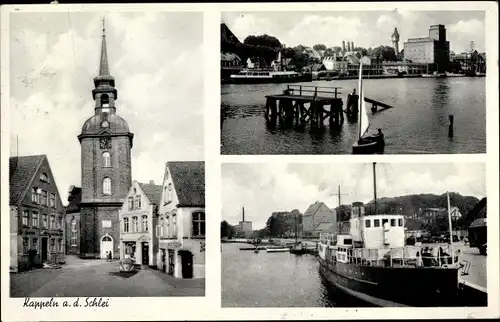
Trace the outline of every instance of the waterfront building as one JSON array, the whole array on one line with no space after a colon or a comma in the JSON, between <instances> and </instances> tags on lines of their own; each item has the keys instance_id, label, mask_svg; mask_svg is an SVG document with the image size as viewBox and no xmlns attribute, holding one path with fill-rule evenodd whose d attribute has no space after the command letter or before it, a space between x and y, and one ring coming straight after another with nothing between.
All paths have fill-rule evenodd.
<instances>
[{"instance_id":1,"label":"waterfront building","mask_svg":"<svg viewBox=\"0 0 500 322\"><path fill-rule=\"evenodd\" d=\"M388 74L397 74L416 75L420 75L427 72L427 64L419 63L414 63L406 61L395 61L397 62L384 61L382 64L383 73Z\"/></svg>"},{"instance_id":2,"label":"waterfront building","mask_svg":"<svg viewBox=\"0 0 500 322\"><path fill-rule=\"evenodd\" d=\"M480 54L476 51L472 52L466 52L456 55L452 58L452 62L460 66L461 71L466 72L477 72L486 73L486 57L485 53Z\"/></svg>"},{"instance_id":3,"label":"waterfront building","mask_svg":"<svg viewBox=\"0 0 500 322\"><path fill-rule=\"evenodd\" d=\"M241 67L243 66L241 58L237 55L232 53L221 53L221 66L224 67Z\"/></svg>"},{"instance_id":4,"label":"waterfront building","mask_svg":"<svg viewBox=\"0 0 500 322\"><path fill-rule=\"evenodd\" d=\"M246 64L248 69L254 69L267 68L268 66L264 58L260 57L250 57L252 58L248 58Z\"/></svg>"},{"instance_id":5,"label":"waterfront building","mask_svg":"<svg viewBox=\"0 0 500 322\"><path fill-rule=\"evenodd\" d=\"M205 171L204 162L187 161L185 162L167 162L164 177L156 230L159 241L159 250L157 254L157 266L159 270L178 278L205 278Z\"/></svg>"},{"instance_id":6,"label":"waterfront building","mask_svg":"<svg viewBox=\"0 0 500 322\"><path fill-rule=\"evenodd\" d=\"M79 255L80 253L80 214L81 210L80 205L82 193L81 187L77 187L73 185L69 189L68 204L65 208L65 215L64 224L65 236L66 254Z\"/></svg>"},{"instance_id":7,"label":"waterfront building","mask_svg":"<svg viewBox=\"0 0 500 322\"><path fill-rule=\"evenodd\" d=\"M339 72L339 74L344 73L347 71L348 61L343 60L342 57L341 57L336 54L332 55L334 56L325 57L322 62L325 67L326 70Z\"/></svg>"},{"instance_id":8,"label":"waterfront building","mask_svg":"<svg viewBox=\"0 0 500 322\"><path fill-rule=\"evenodd\" d=\"M120 225L120 258L134 258L136 264L146 265L152 267L156 266L156 255L158 251L158 240L155 235L155 230L157 217L162 191L162 185L155 185L153 180L148 184L134 181L128 193L119 213Z\"/></svg>"},{"instance_id":9,"label":"waterfront building","mask_svg":"<svg viewBox=\"0 0 500 322\"><path fill-rule=\"evenodd\" d=\"M332 223L335 228L337 220L335 211L332 211L325 203L320 201L316 201L316 202L309 206L302 217L303 237L310 237L314 238L319 236L317 229L319 224L324 223ZM323 225L319 228L324 229L326 225Z\"/></svg>"},{"instance_id":10,"label":"waterfront building","mask_svg":"<svg viewBox=\"0 0 500 322\"><path fill-rule=\"evenodd\" d=\"M416 63L421 63L428 64L430 71L437 71L442 72L447 70L450 61L449 54L449 41L446 40L446 30L444 25L431 25L429 31L429 37L409 38L407 42L404 43L404 59Z\"/></svg>"},{"instance_id":11,"label":"waterfront building","mask_svg":"<svg viewBox=\"0 0 500 322\"><path fill-rule=\"evenodd\" d=\"M46 155L13 157L9 158L9 198L10 220L10 270L15 272L30 269L34 267L39 267L45 262L57 263L64 261L64 235L63 224L64 210L53 174Z\"/></svg>"},{"instance_id":12,"label":"waterfront building","mask_svg":"<svg viewBox=\"0 0 500 322\"><path fill-rule=\"evenodd\" d=\"M105 31L103 27L100 63L98 76L93 79L95 87L92 91L92 96L95 102L94 115L85 121L78 139L81 145L82 162L81 166L82 180L81 225L80 230L81 234L80 255L84 257L97 258L102 257L104 249L110 250L116 259L119 253L119 211L131 185L131 151L134 136L130 131L127 122L116 114L116 107L115 103L118 98L114 77L111 76L108 61Z\"/></svg>"}]
</instances>

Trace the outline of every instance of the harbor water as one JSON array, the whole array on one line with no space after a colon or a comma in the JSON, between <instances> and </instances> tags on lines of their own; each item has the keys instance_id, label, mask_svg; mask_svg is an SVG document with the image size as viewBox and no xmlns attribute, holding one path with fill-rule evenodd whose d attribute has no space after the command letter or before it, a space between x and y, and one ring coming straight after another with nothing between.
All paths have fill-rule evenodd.
<instances>
[{"instance_id":1,"label":"harbor water","mask_svg":"<svg viewBox=\"0 0 500 322\"><path fill-rule=\"evenodd\" d=\"M370 122L369 134L374 133L378 127L383 130L386 139L385 154L433 154L486 153L486 77L450 77L441 79L417 78L369 79L363 81L365 97L385 103L394 107L369 116ZM229 84L221 86L221 154L352 154L352 145L357 139L357 123L345 120L341 129L332 130L325 119L325 131L308 131L309 127L285 126L281 125L273 126L268 125L264 116L266 95L279 94L286 88L286 84L258 84L244 85ZM357 80L334 80L332 81L317 81L296 84L307 86L341 87L345 109L347 95L357 86ZM454 130L453 137L448 136L448 115L454 115Z\"/></svg>"},{"instance_id":2,"label":"harbor water","mask_svg":"<svg viewBox=\"0 0 500 322\"><path fill-rule=\"evenodd\" d=\"M221 256L222 260L221 266L222 272L221 278L222 284L222 307L362 307L367 305L326 284L319 273L317 258L312 255L295 255L288 252L268 253L264 251L256 252L239 250L240 247L248 247L248 244L228 243L223 243ZM463 254L461 260L465 260L471 263L470 274L459 279L486 288L486 256L480 255L478 250L463 245L458 247Z\"/></svg>"}]
</instances>

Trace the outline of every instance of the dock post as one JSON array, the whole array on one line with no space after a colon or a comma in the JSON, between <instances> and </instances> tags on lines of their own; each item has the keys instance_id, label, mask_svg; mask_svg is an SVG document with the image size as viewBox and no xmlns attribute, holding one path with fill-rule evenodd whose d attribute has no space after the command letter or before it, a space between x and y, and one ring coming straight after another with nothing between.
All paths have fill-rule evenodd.
<instances>
[{"instance_id":1,"label":"dock post","mask_svg":"<svg viewBox=\"0 0 500 322\"><path fill-rule=\"evenodd\" d=\"M453 115L449 115L449 122L448 135L449 137L453 137L453 129L454 117Z\"/></svg>"},{"instance_id":2,"label":"dock post","mask_svg":"<svg viewBox=\"0 0 500 322\"><path fill-rule=\"evenodd\" d=\"M299 89L299 93L301 97L302 95L302 85L300 85Z\"/></svg>"},{"instance_id":3,"label":"dock post","mask_svg":"<svg viewBox=\"0 0 500 322\"><path fill-rule=\"evenodd\" d=\"M270 98L267 98L266 101L266 114L265 114L268 119L270 115L269 116L270 110Z\"/></svg>"},{"instance_id":4,"label":"dock post","mask_svg":"<svg viewBox=\"0 0 500 322\"><path fill-rule=\"evenodd\" d=\"M274 118L276 118L277 114L277 100L273 98L270 103L271 112L271 116Z\"/></svg>"}]
</instances>

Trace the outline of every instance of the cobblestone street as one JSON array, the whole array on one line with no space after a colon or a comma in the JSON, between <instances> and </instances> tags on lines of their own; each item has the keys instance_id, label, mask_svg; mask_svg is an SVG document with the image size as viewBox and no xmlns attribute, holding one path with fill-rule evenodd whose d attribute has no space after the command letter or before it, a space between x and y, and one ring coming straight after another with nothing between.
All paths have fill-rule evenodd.
<instances>
[{"instance_id":1,"label":"cobblestone street","mask_svg":"<svg viewBox=\"0 0 500 322\"><path fill-rule=\"evenodd\" d=\"M205 279L177 279L153 269L145 268L138 270L136 274L126 277L120 274L118 261L108 262L104 260L83 260L69 255L61 269L41 269L10 275L11 289L11 297L140 297L163 296L205 296Z\"/></svg>"}]
</instances>

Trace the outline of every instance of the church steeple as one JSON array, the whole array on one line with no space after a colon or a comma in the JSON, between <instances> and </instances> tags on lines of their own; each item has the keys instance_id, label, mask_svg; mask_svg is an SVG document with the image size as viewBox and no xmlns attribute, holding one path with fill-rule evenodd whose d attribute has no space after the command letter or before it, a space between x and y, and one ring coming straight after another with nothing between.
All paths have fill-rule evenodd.
<instances>
[{"instance_id":1,"label":"church steeple","mask_svg":"<svg viewBox=\"0 0 500 322\"><path fill-rule=\"evenodd\" d=\"M102 24L102 31L101 52L99 66L99 74L94 79L95 88L92 92L95 103L95 110L96 114L103 112L108 113L115 113L116 109L114 102L117 98L117 91L115 88L115 79L110 75L107 48L105 22L103 17Z\"/></svg>"},{"instance_id":2,"label":"church steeple","mask_svg":"<svg viewBox=\"0 0 500 322\"><path fill-rule=\"evenodd\" d=\"M105 25L105 21L103 17L102 24L102 34L101 55L99 72L99 76L110 76L109 70L109 66L108 61L106 44Z\"/></svg>"}]
</instances>

